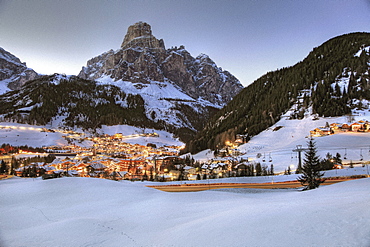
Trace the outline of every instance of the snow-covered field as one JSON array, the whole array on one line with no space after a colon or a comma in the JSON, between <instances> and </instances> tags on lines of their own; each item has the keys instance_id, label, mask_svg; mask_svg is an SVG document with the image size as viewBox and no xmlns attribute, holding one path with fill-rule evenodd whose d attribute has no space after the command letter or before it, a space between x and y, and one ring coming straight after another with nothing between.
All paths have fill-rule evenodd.
<instances>
[{"instance_id":1,"label":"snow-covered field","mask_svg":"<svg viewBox=\"0 0 370 247\"><path fill-rule=\"evenodd\" d=\"M142 182L114 181L90 178L64 178L48 180L20 178L0 180L0 247L36 246L199 246L370 246L370 178L351 181L321 187L316 190L301 192L294 189L270 190L243 189L178 193L168 193L146 187L151 182ZM266 165L274 164L275 172L282 171L290 166L294 169L298 161L292 150L298 145L305 147L309 130L334 122L343 123L348 122L346 117L321 119L314 121L309 117L302 120L290 120L282 119L271 128L252 138L250 142L241 146L240 150L251 160L262 161L264 155ZM334 154L347 152L347 161L358 161L362 153L365 162L370 160L370 133L343 133L330 136L315 138L319 156L324 157L327 152ZM66 145L62 132L40 132L40 127L11 123L0 123L0 127L12 126L12 128L0 128L0 143L9 143L13 145L27 145L35 147L50 145ZM123 126L103 126L99 133L111 134L119 133L128 136L125 141L132 143L166 145L182 145L179 141L167 132ZM284 176L237 178L213 180L211 182L272 182L294 180L297 175ZM325 176L339 176L359 174L369 174L369 167L358 165L351 169L326 171ZM196 159L205 160L213 158L212 152L206 150L194 156ZM370 119L370 113L361 111L355 120ZM135 134L157 132L160 137L139 137ZM196 183L208 183L208 180L201 180ZM278 126L284 126L277 131L272 130ZM262 154L262 158L256 159L258 153Z\"/></svg>"},{"instance_id":2,"label":"snow-covered field","mask_svg":"<svg viewBox=\"0 0 370 247\"><path fill-rule=\"evenodd\" d=\"M0 122L0 145L5 143L17 146L27 145L33 147L54 146L52 145L62 146L68 144L63 136L68 135L58 131L54 132L42 132L42 128L50 129L58 129L53 126L36 126L25 124L12 123L4 122ZM104 124L101 129L98 129L99 134L106 134L113 135L117 133L121 133L125 136L133 135L130 137L125 137L123 141L128 143L145 145L151 143L158 145L156 146L172 145L181 146L185 144L181 142L170 133L169 132L151 129L146 129L125 125L106 126ZM137 134L150 133L154 133L158 133L158 137L138 137ZM77 145L89 147L93 145L93 142L87 141L75 144Z\"/></svg>"},{"instance_id":3,"label":"snow-covered field","mask_svg":"<svg viewBox=\"0 0 370 247\"><path fill-rule=\"evenodd\" d=\"M182 193L168 193L146 187L140 182L116 181L90 178L64 178L48 180L17 178L0 181L0 247L35 246L160 246L336 246L370 246L370 178L355 180L322 187L318 189L302 192L295 190L268 190L261 193L257 190L236 190L234 194L230 191L209 191Z\"/></svg>"}]
</instances>

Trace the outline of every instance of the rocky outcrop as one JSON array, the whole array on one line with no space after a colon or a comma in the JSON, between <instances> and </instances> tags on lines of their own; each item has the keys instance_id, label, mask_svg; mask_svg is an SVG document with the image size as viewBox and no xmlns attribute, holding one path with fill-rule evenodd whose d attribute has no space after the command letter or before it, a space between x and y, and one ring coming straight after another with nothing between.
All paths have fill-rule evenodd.
<instances>
[{"instance_id":1,"label":"rocky outcrop","mask_svg":"<svg viewBox=\"0 0 370 247\"><path fill-rule=\"evenodd\" d=\"M139 22L129 27L126 35L121 46L122 49L125 49L133 47L140 47L144 49L146 48L153 49L163 50L165 49L163 39L159 40L155 38L152 34L151 27L149 24L143 22Z\"/></svg>"},{"instance_id":2,"label":"rocky outcrop","mask_svg":"<svg viewBox=\"0 0 370 247\"><path fill-rule=\"evenodd\" d=\"M19 58L8 52L2 48L0 48L0 82L6 85L11 90L19 89L23 86L25 82L38 78L40 75L33 70L29 68L27 68L26 63L22 63Z\"/></svg>"},{"instance_id":3,"label":"rocky outcrop","mask_svg":"<svg viewBox=\"0 0 370 247\"><path fill-rule=\"evenodd\" d=\"M234 76L218 67L207 55L202 54L194 59L186 50L184 46L177 47L166 50L164 44L163 40L159 40L153 36L150 25L143 22L139 22L129 27L120 49L115 51L111 50L88 61L87 66L82 68L79 77L86 79L97 79L105 76L109 76L116 81L119 80L135 83L149 84L153 82L169 82L178 87L185 93L196 100L203 100L208 101L216 106L221 107L231 100L243 87L239 81Z\"/></svg>"}]
</instances>

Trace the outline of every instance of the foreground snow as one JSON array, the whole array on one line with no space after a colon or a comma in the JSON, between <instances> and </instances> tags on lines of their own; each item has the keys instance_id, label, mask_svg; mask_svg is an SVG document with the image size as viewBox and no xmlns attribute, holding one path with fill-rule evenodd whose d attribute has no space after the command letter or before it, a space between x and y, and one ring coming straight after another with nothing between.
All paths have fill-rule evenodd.
<instances>
[{"instance_id":1,"label":"foreground snow","mask_svg":"<svg viewBox=\"0 0 370 247\"><path fill-rule=\"evenodd\" d=\"M233 193L222 191L209 191L186 193L168 193L145 187L139 182L124 182L87 178L65 178L49 180L16 178L0 181L0 246L126 246L370 246L370 179L361 179L328 186L323 186L316 190L301 192L295 190L269 191L265 193Z\"/></svg>"}]
</instances>

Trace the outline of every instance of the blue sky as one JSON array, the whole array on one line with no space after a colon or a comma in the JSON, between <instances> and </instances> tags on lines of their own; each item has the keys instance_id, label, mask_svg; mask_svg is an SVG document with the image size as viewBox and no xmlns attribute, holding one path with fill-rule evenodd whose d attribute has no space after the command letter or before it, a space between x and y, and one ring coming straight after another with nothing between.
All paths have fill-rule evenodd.
<instances>
[{"instance_id":1,"label":"blue sky","mask_svg":"<svg viewBox=\"0 0 370 247\"><path fill-rule=\"evenodd\" d=\"M153 34L159 39L163 39L167 48L183 45L194 57L202 53L209 55L219 66L233 74L246 86L267 72L292 65L304 59L313 48L338 35L353 32L370 32L370 0L221 0L145 0L125 1L103 0L0 0L0 46L17 56L29 66L39 73L50 74L55 72L69 74L77 74L89 59L111 49L117 50L120 46L129 26L139 21L145 21L151 25Z\"/></svg>"}]
</instances>

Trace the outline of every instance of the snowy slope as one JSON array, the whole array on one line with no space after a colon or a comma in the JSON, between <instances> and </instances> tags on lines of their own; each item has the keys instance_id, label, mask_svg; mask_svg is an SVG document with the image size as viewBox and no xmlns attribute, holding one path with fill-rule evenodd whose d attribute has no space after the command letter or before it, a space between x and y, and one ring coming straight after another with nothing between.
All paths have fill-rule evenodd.
<instances>
[{"instance_id":1,"label":"snowy slope","mask_svg":"<svg viewBox=\"0 0 370 247\"><path fill-rule=\"evenodd\" d=\"M312 116L308 116L301 120L289 120L284 117L274 125L251 139L248 143L241 146L240 150L245 153L244 157L268 165L273 164L276 172L284 171L289 165L293 171L297 167L298 161L297 153L292 151L299 145L306 149L310 130L326 125L326 123L348 123L348 117L344 116L340 117L322 118L314 121ZM344 163L352 162L359 162L361 153L364 160L370 160L370 133L361 133L349 132L347 133L340 133L328 136L314 138L319 156L323 159L329 151L333 156L337 153L341 154ZM355 121L364 120L370 121L370 112L366 111L358 111L357 116L353 116ZM273 131L277 126L283 126L278 131ZM262 154L261 158L256 158L257 154ZM343 159L347 153L347 160ZM272 162L268 162L271 156ZM302 160L304 157L304 153L302 153ZM289 112L285 115L289 116Z\"/></svg>"},{"instance_id":2,"label":"snowy slope","mask_svg":"<svg viewBox=\"0 0 370 247\"><path fill-rule=\"evenodd\" d=\"M168 193L145 187L140 183L124 182L87 178L65 178L49 180L16 178L0 181L0 245L4 247L27 246L163 246L315 246L370 246L370 212L368 208L370 201L370 178L321 187L316 190L301 192L294 190L264 191L248 190L252 193L236 190L243 193L231 193L223 191L209 191L186 193Z\"/></svg>"},{"instance_id":3,"label":"snowy slope","mask_svg":"<svg viewBox=\"0 0 370 247\"><path fill-rule=\"evenodd\" d=\"M183 146L184 144L183 142L179 141L179 139L174 137L171 133L165 131L145 128L145 129L132 126L125 125L105 126L104 124L99 132L103 134L113 135L117 133L122 133L125 137L123 142L134 144L146 145L149 143L155 144L158 146L172 145L179 146ZM134 136L143 133L157 133L159 137L148 137ZM130 135L134 135L131 138Z\"/></svg>"},{"instance_id":4,"label":"snowy slope","mask_svg":"<svg viewBox=\"0 0 370 247\"><path fill-rule=\"evenodd\" d=\"M17 146L27 145L31 147L56 146L68 145L67 141L63 138L66 134L60 131L50 132L43 132L42 128L58 130L57 120L56 125L40 126L36 126L24 124L0 122L0 145L5 143ZM183 144L169 132L150 129L144 129L127 125L105 126L104 125L97 131L101 134L106 134L113 135L117 133L121 133L125 136L147 133L158 133L158 137L136 137L125 138L125 142L135 144L141 144L145 145L148 143L155 143L157 146L172 145L182 146ZM89 147L93 145L93 142L85 141L81 143L75 143L76 145L81 146ZM90 133L84 133L88 136Z\"/></svg>"},{"instance_id":5,"label":"snowy slope","mask_svg":"<svg viewBox=\"0 0 370 247\"><path fill-rule=\"evenodd\" d=\"M57 145L67 145L67 141L63 138L63 134L60 132L51 133L49 132L42 132L42 128L46 126L35 126L26 124L10 123L4 122L0 122L0 144L6 143L14 146L18 146L27 145L31 147L39 147Z\"/></svg>"},{"instance_id":6,"label":"snowy slope","mask_svg":"<svg viewBox=\"0 0 370 247\"><path fill-rule=\"evenodd\" d=\"M95 80L102 85L114 85L118 87L127 94L139 95L145 100L145 113L148 118L156 122L161 120L177 128L184 127L192 129L194 128L191 123L181 111L181 105L189 105L195 112L199 113L206 112L205 110L207 106L218 108L220 107L204 100L199 99L195 100L195 99L182 92L180 88L173 84L167 81L163 82L153 81L149 84L138 83L134 83L127 81L115 80L108 76L104 76ZM120 103L125 108L127 103L124 101Z\"/></svg>"},{"instance_id":7,"label":"snowy slope","mask_svg":"<svg viewBox=\"0 0 370 247\"><path fill-rule=\"evenodd\" d=\"M305 118L301 120L296 119L292 120L287 120L290 115L290 110L279 121L269 128L256 136L252 137L249 142L240 146L239 149L242 154L239 158L241 157L253 162L258 162L269 167L273 164L275 173L281 173L290 166L291 170L295 170L298 164L298 154L292 151L297 148L297 145L302 145L302 148L307 148L307 143L310 131L316 128L324 126L328 123L349 123L348 116L321 118L315 121L313 115L307 114ZM364 161L370 161L370 132L364 133L346 132L348 133L339 133L328 136L314 138L319 156L324 159L328 152L334 156L339 153L344 164L351 162L355 163L360 161L361 155ZM212 150L205 150L197 154L193 155L193 158L201 162L207 162L214 158ZM353 117L353 122L364 120L370 121L370 112L366 110L357 110ZM302 163L304 158L304 152L302 152ZM275 127L281 127L277 131ZM346 153L347 159L343 159Z\"/></svg>"}]
</instances>

